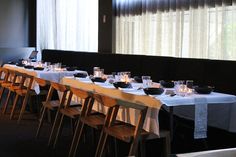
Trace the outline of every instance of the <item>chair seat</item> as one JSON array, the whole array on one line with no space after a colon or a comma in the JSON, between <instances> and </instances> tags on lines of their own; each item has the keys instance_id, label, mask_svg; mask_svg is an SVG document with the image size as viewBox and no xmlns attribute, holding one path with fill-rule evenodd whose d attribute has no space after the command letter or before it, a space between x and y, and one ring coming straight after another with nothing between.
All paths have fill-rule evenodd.
<instances>
[{"instance_id":1,"label":"chair seat","mask_svg":"<svg viewBox=\"0 0 236 157\"><path fill-rule=\"evenodd\" d=\"M6 80L0 79L0 84L4 83L5 81Z\"/></svg>"},{"instance_id":2,"label":"chair seat","mask_svg":"<svg viewBox=\"0 0 236 157\"><path fill-rule=\"evenodd\" d=\"M50 110L54 110L59 107L60 103L60 101L58 100L51 100L53 101L44 102L46 101L42 102L43 106L50 109Z\"/></svg>"},{"instance_id":3,"label":"chair seat","mask_svg":"<svg viewBox=\"0 0 236 157\"><path fill-rule=\"evenodd\" d=\"M76 118L80 116L81 112L81 106L77 107L72 107L64 108L60 109L61 114L63 114L67 116L72 118Z\"/></svg>"},{"instance_id":4,"label":"chair seat","mask_svg":"<svg viewBox=\"0 0 236 157\"><path fill-rule=\"evenodd\" d=\"M0 85L5 88L12 86L11 85L13 84L10 82L4 82Z\"/></svg>"},{"instance_id":5,"label":"chair seat","mask_svg":"<svg viewBox=\"0 0 236 157\"><path fill-rule=\"evenodd\" d=\"M97 129L101 129L104 123L105 119L105 115L100 113L96 113L98 114L92 114L86 117L82 117L81 120L81 121L89 126L94 128Z\"/></svg>"},{"instance_id":6,"label":"chair seat","mask_svg":"<svg viewBox=\"0 0 236 157\"><path fill-rule=\"evenodd\" d=\"M135 127L134 126L127 123L124 123L116 125L106 128L105 127L105 132L110 135L116 138L126 142L131 142L133 140L135 131ZM148 132L142 129L141 134L141 136L148 136L149 134Z\"/></svg>"},{"instance_id":7,"label":"chair seat","mask_svg":"<svg viewBox=\"0 0 236 157\"><path fill-rule=\"evenodd\" d=\"M7 87L10 91L14 92L14 91L22 89L21 88L21 86L17 85L12 85L8 87Z\"/></svg>"},{"instance_id":8,"label":"chair seat","mask_svg":"<svg viewBox=\"0 0 236 157\"><path fill-rule=\"evenodd\" d=\"M23 96L25 96L27 93L27 89L25 88L21 89L15 89L15 91L18 95ZM35 93L35 91L34 90L30 90L30 95L34 95Z\"/></svg>"}]
</instances>

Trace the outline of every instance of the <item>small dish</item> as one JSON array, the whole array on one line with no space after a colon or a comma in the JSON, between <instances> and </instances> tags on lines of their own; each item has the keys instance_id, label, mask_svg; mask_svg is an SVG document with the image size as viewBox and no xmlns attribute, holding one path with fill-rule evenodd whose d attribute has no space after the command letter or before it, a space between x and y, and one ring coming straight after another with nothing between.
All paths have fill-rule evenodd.
<instances>
[{"instance_id":1,"label":"small dish","mask_svg":"<svg viewBox=\"0 0 236 157\"><path fill-rule=\"evenodd\" d=\"M33 69L35 67L31 65L25 65L24 68L29 69Z\"/></svg>"},{"instance_id":2,"label":"small dish","mask_svg":"<svg viewBox=\"0 0 236 157\"><path fill-rule=\"evenodd\" d=\"M78 68L76 67L66 67L66 70L69 71L74 71Z\"/></svg>"},{"instance_id":3,"label":"small dish","mask_svg":"<svg viewBox=\"0 0 236 157\"><path fill-rule=\"evenodd\" d=\"M106 81L106 78L96 77L92 77L91 80L93 82L102 82L102 83Z\"/></svg>"},{"instance_id":4,"label":"small dish","mask_svg":"<svg viewBox=\"0 0 236 157\"><path fill-rule=\"evenodd\" d=\"M115 88L132 88L132 85L128 82L122 82L118 81L120 82L114 82L113 85Z\"/></svg>"},{"instance_id":5,"label":"small dish","mask_svg":"<svg viewBox=\"0 0 236 157\"><path fill-rule=\"evenodd\" d=\"M134 80L138 83L142 83L142 78L138 76L134 76Z\"/></svg>"},{"instance_id":6,"label":"small dish","mask_svg":"<svg viewBox=\"0 0 236 157\"><path fill-rule=\"evenodd\" d=\"M20 67L24 67L26 65L21 63L16 63L16 66Z\"/></svg>"},{"instance_id":7,"label":"small dish","mask_svg":"<svg viewBox=\"0 0 236 157\"><path fill-rule=\"evenodd\" d=\"M214 87L210 86L194 86L195 93L196 92L200 94L210 94L214 89Z\"/></svg>"},{"instance_id":8,"label":"small dish","mask_svg":"<svg viewBox=\"0 0 236 157\"><path fill-rule=\"evenodd\" d=\"M42 67L35 67L32 69L36 70L40 70L41 71L45 69Z\"/></svg>"},{"instance_id":9,"label":"small dish","mask_svg":"<svg viewBox=\"0 0 236 157\"><path fill-rule=\"evenodd\" d=\"M9 61L8 64L15 65L16 63L12 61Z\"/></svg>"},{"instance_id":10,"label":"small dish","mask_svg":"<svg viewBox=\"0 0 236 157\"><path fill-rule=\"evenodd\" d=\"M146 87L148 88L145 88L142 90L146 93L144 94L151 95L161 95L164 91L164 89L162 88L150 87Z\"/></svg>"},{"instance_id":11,"label":"small dish","mask_svg":"<svg viewBox=\"0 0 236 157\"><path fill-rule=\"evenodd\" d=\"M159 81L162 87L167 88L173 88L174 86L174 82L170 80L161 80Z\"/></svg>"},{"instance_id":12,"label":"small dish","mask_svg":"<svg viewBox=\"0 0 236 157\"><path fill-rule=\"evenodd\" d=\"M87 74L85 73L77 73L73 75L75 76L73 77L86 78L87 76Z\"/></svg>"}]
</instances>

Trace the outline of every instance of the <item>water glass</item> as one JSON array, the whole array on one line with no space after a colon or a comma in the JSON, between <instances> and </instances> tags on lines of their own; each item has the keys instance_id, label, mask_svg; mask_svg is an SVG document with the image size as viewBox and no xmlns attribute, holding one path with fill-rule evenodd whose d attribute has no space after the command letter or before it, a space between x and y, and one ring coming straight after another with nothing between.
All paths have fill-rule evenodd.
<instances>
[{"instance_id":1,"label":"water glass","mask_svg":"<svg viewBox=\"0 0 236 157\"><path fill-rule=\"evenodd\" d=\"M93 76L95 77L99 77L101 74L100 67L94 67L93 70Z\"/></svg>"},{"instance_id":2,"label":"water glass","mask_svg":"<svg viewBox=\"0 0 236 157\"><path fill-rule=\"evenodd\" d=\"M193 80L186 80L186 86L191 89L193 88Z\"/></svg>"},{"instance_id":3,"label":"water glass","mask_svg":"<svg viewBox=\"0 0 236 157\"><path fill-rule=\"evenodd\" d=\"M175 92L178 96L181 92L181 90L183 90L184 85L184 81L182 80L177 80L179 81L174 81L174 86Z\"/></svg>"},{"instance_id":4,"label":"water glass","mask_svg":"<svg viewBox=\"0 0 236 157\"><path fill-rule=\"evenodd\" d=\"M150 87L152 84L151 76L142 76L143 88Z\"/></svg>"}]
</instances>

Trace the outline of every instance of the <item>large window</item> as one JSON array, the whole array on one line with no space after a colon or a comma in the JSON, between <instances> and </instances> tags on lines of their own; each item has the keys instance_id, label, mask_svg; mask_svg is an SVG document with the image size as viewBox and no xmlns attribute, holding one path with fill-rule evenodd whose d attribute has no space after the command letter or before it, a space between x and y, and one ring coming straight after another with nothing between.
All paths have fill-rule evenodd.
<instances>
[{"instance_id":1,"label":"large window","mask_svg":"<svg viewBox=\"0 0 236 157\"><path fill-rule=\"evenodd\" d=\"M236 6L235 2L231 0L207 1L196 0L194 1L178 0L174 1L170 0L116 0L116 53L137 54L180 57L197 58L204 58L230 60L236 60Z\"/></svg>"},{"instance_id":2,"label":"large window","mask_svg":"<svg viewBox=\"0 0 236 157\"><path fill-rule=\"evenodd\" d=\"M37 3L37 47L40 49L59 49L63 50L86 51L97 52L98 46L98 0L38 0Z\"/></svg>"}]
</instances>

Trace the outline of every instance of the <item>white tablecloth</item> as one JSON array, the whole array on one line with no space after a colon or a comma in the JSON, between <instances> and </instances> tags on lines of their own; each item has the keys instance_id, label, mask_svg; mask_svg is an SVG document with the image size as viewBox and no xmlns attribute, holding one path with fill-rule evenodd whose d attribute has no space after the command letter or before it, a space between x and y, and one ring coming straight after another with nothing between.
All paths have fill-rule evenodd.
<instances>
[{"instance_id":1,"label":"white tablecloth","mask_svg":"<svg viewBox=\"0 0 236 157\"><path fill-rule=\"evenodd\" d=\"M236 96L232 95L225 94L212 92L211 94L193 94L188 96L182 97L177 95L172 97L168 95L165 95L165 91L162 95L150 96L146 96L143 90L136 90L143 85L137 84L131 85L135 88L117 90L112 85L105 83L95 83L101 88L97 89L97 86L92 84L91 81L83 79L84 80L76 80L70 77L62 78L62 83L72 86L93 91L97 91L110 96L117 95L116 91L121 91L117 94L120 96L128 101L132 101L130 99L126 99L126 97L122 97L122 93L127 93L133 95L132 99L136 99L140 98L140 100L145 98L147 100L141 102L144 105L149 106L149 107L145 123L144 124L144 129L155 134L159 135L159 127L158 116L160 105L164 105L168 107L186 106L193 105L201 105L203 98L206 105L211 104L230 104L236 102ZM124 113L124 111L119 114L119 119L130 122L132 124L136 122L137 118L135 112L126 110ZM102 89L106 89L104 93ZM201 110L199 110L199 113L202 113ZM86 86L87 83L90 86ZM199 115L198 118L202 118ZM207 122L207 116L205 120ZM139 103L141 101L136 102ZM155 103L156 100L156 105ZM203 121L204 123L204 118Z\"/></svg>"},{"instance_id":2,"label":"white tablecloth","mask_svg":"<svg viewBox=\"0 0 236 157\"><path fill-rule=\"evenodd\" d=\"M74 76L72 75L79 72L88 73L85 71L78 70L72 71L67 71L63 70L51 71L44 69L46 70L40 71L41 70L26 69L23 67L19 67L14 65L6 64L5 63L4 67L9 69L18 71L33 76L47 80L59 83L63 77L68 76ZM32 90L33 88L36 92L37 93L41 92L40 91L39 85L37 83L33 83Z\"/></svg>"}]
</instances>

